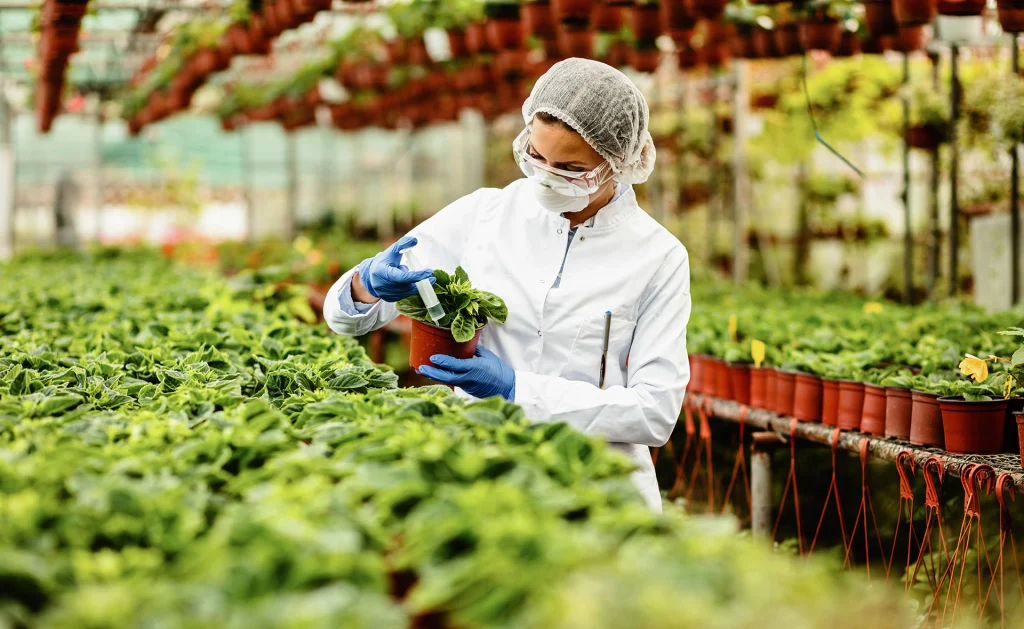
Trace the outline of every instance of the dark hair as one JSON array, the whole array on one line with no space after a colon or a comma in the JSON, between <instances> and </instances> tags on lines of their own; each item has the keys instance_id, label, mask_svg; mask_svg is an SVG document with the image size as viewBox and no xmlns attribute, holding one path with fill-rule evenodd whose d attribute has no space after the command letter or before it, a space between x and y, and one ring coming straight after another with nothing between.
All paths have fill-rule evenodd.
<instances>
[{"instance_id":1,"label":"dark hair","mask_svg":"<svg viewBox=\"0 0 1024 629\"><path fill-rule=\"evenodd\" d=\"M546 124L560 126L567 130L575 132L575 130L567 123L563 120L547 112L540 111L534 114L534 119Z\"/></svg>"}]
</instances>

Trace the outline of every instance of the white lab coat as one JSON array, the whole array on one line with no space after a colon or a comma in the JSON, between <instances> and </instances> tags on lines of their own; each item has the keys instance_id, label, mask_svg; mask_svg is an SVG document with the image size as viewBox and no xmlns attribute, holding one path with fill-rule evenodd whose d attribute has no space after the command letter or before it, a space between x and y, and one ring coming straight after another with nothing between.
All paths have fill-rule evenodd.
<instances>
[{"instance_id":1,"label":"white lab coat","mask_svg":"<svg viewBox=\"0 0 1024 629\"><path fill-rule=\"evenodd\" d=\"M409 233L420 240L415 252L420 265L451 271L461 264L476 287L502 296L508 307L509 317L504 325L489 324L483 331L480 343L506 361L516 372L515 401L534 422L564 422L586 434L605 438L637 465L633 479L648 504L660 511L661 499L649 448L667 443L680 413L689 373L686 345L686 328L691 308L688 255L681 242L638 207L633 189L627 188L597 214L592 227L579 227L566 255L569 221L539 206L528 179L520 179L503 189L481 189L451 204ZM325 299L324 316L332 331L357 337L385 325L398 315L395 305L380 301L362 315L341 311L338 291L350 291L352 270L337 281ZM598 388L605 311L613 312L605 390ZM560 287L551 287L565 258Z\"/></svg>"}]
</instances>

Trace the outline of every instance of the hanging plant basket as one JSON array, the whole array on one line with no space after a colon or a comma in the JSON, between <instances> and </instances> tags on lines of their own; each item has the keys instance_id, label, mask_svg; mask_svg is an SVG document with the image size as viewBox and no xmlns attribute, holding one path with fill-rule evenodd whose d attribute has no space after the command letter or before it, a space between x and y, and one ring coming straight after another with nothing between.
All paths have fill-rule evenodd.
<instances>
[{"instance_id":1,"label":"hanging plant basket","mask_svg":"<svg viewBox=\"0 0 1024 629\"><path fill-rule=\"evenodd\" d=\"M837 20L823 19L825 20L810 20L798 23L798 31L800 43L804 50L819 50L831 53L838 49L842 35L840 25Z\"/></svg>"},{"instance_id":2,"label":"hanging plant basket","mask_svg":"<svg viewBox=\"0 0 1024 629\"><path fill-rule=\"evenodd\" d=\"M485 31L490 47L496 51L515 50L523 47L525 40L525 36L519 4L487 4L489 18L485 23Z\"/></svg>"},{"instance_id":3,"label":"hanging plant basket","mask_svg":"<svg viewBox=\"0 0 1024 629\"><path fill-rule=\"evenodd\" d=\"M526 36L544 40L554 39L555 31L553 15L549 0L537 0L532 2L527 2L522 5L521 12L523 28Z\"/></svg>"},{"instance_id":4,"label":"hanging plant basket","mask_svg":"<svg viewBox=\"0 0 1024 629\"><path fill-rule=\"evenodd\" d=\"M908 127L905 140L908 146L914 148L932 151L937 149L941 143L945 141L946 130L931 126L918 125Z\"/></svg>"},{"instance_id":5,"label":"hanging plant basket","mask_svg":"<svg viewBox=\"0 0 1024 629\"><path fill-rule=\"evenodd\" d=\"M893 36L871 36L861 41L861 50L863 54L881 55L892 49Z\"/></svg>"},{"instance_id":6,"label":"hanging plant basket","mask_svg":"<svg viewBox=\"0 0 1024 629\"><path fill-rule=\"evenodd\" d=\"M698 18L714 22L719 20L723 17L728 0L684 0L684 5L689 13Z\"/></svg>"},{"instance_id":7,"label":"hanging plant basket","mask_svg":"<svg viewBox=\"0 0 1024 629\"><path fill-rule=\"evenodd\" d=\"M592 19L593 28L598 32L619 33L622 29L624 25L624 10L622 6L616 6L604 2L596 4L593 10Z\"/></svg>"},{"instance_id":8,"label":"hanging plant basket","mask_svg":"<svg viewBox=\"0 0 1024 629\"><path fill-rule=\"evenodd\" d=\"M677 33L691 33L696 28L698 21L697 16L689 11L685 2L681 0L667 0L660 3L660 9L662 25L662 31L673 35L674 40Z\"/></svg>"},{"instance_id":9,"label":"hanging plant basket","mask_svg":"<svg viewBox=\"0 0 1024 629\"><path fill-rule=\"evenodd\" d=\"M910 390L896 387L886 387L885 436L908 440L910 436L912 413L912 394Z\"/></svg>"},{"instance_id":10,"label":"hanging plant basket","mask_svg":"<svg viewBox=\"0 0 1024 629\"><path fill-rule=\"evenodd\" d=\"M772 31L775 47L778 55L783 57L799 55L803 52L800 45L799 30L794 22L789 24L777 24Z\"/></svg>"},{"instance_id":11,"label":"hanging plant basket","mask_svg":"<svg viewBox=\"0 0 1024 629\"><path fill-rule=\"evenodd\" d=\"M662 20L659 5L655 4L635 4L630 11L630 28L633 35L637 41L653 41L662 33Z\"/></svg>"},{"instance_id":12,"label":"hanging plant basket","mask_svg":"<svg viewBox=\"0 0 1024 629\"><path fill-rule=\"evenodd\" d=\"M628 53L628 63L635 71L646 73L655 73L660 65L661 57L661 52L657 47L656 43L652 41L646 42L641 41Z\"/></svg>"},{"instance_id":13,"label":"hanging plant basket","mask_svg":"<svg viewBox=\"0 0 1024 629\"><path fill-rule=\"evenodd\" d=\"M938 0L936 4L937 14L945 16L964 17L981 16L984 12L986 4L986 0Z\"/></svg>"},{"instance_id":14,"label":"hanging plant basket","mask_svg":"<svg viewBox=\"0 0 1024 629\"><path fill-rule=\"evenodd\" d=\"M752 42L753 48L758 58L776 58L780 56L776 46L773 31L758 26L754 28L752 35Z\"/></svg>"},{"instance_id":15,"label":"hanging plant basket","mask_svg":"<svg viewBox=\"0 0 1024 629\"><path fill-rule=\"evenodd\" d=\"M864 25L870 35L874 36L885 35L894 35L898 26L894 13L893 4L888 0L872 0L863 4L864 12Z\"/></svg>"},{"instance_id":16,"label":"hanging plant basket","mask_svg":"<svg viewBox=\"0 0 1024 629\"><path fill-rule=\"evenodd\" d=\"M551 0L551 6L554 19L559 22L564 23L571 23L577 25L590 25L596 2L593 0Z\"/></svg>"},{"instance_id":17,"label":"hanging plant basket","mask_svg":"<svg viewBox=\"0 0 1024 629\"><path fill-rule=\"evenodd\" d=\"M930 24L937 12L936 0L892 0L892 8L895 19L898 24L902 26L913 26Z\"/></svg>"},{"instance_id":18,"label":"hanging plant basket","mask_svg":"<svg viewBox=\"0 0 1024 629\"><path fill-rule=\"evenodd\" d=\"M471 55L467 45L467 35L465 30L452 30L447 32L449 47L452 59L456 60L468 58Z\"/></svg>"},{"instance_id":19,"label":"hanging plant basket","mask_svg":"<svg viewBox=\"0 0 1024 629\"><path fill-rule=\"evenodd\" d=\"M572 57L593 58L594 40L594 32L585 26L569 24L562 22L557 29L557 38L558 48L561 56L567 58Z\"/></svg>"},{"instance_id":20,"label":"hanging plant basket","mask_svg":"<svg viewBox=\"0 0 1024 629\"><path fill-rule=\"evenodd\" d=\"M1024 32L1024 0L996 0L998 18L1003 31L1007 33L1019 33Z\"/></svg>"},{"instance_id":21,"label":"hanging plant basket","mask_svg":"<svg viewBox=\"0 0 1024 629\"><path fill-rule=\"evenodd\" d=\"M494 52L487 37L485 24L480 22L467 25L466 30L466 41L467 47L471 55L476 55Z\"/></svg>"},{"instance_id":22,"label":"hanging plant basket","mask_svg":"<svg viewBox=\"0 0 1024 629\"><path fill-rule=\"evenodd\" d=\"M833 52L833 57L840 58L851 57L861 53L861 38L856 32L844 30L841 33L839 46Z\"/></svg>"},{"instance_id":23,"label":"hanging plant basket","mask_svg":"<svg viewBox=\"0 0 1024 629\"><path fill-rule=\"evenodd\" d=\"M997 399L974 402L952 397L943 397L938 400L941 411L944 440L944 446L947 451L960 454L995 454L1003 451L1004 428L1007 417L1007 400Z\"/></svg>"}]
</instances>

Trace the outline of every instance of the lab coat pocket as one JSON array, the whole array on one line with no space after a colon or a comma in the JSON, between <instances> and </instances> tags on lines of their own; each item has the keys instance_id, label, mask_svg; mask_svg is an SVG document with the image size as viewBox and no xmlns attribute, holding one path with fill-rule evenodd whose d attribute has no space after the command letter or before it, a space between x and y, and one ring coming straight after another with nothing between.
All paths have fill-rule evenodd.
<instances>
[{"instance_id":1,"label":"lab coat pocket","mask_svg":"<svg viewBox=\"0 0 1024 629\"><path fill-rule=\"evenodd\" d=\"M573 346L570 361L563 376L571 379L587 381L597 384L599 379L604 337L605 318L604 314L587 318L580 329ZM615 312L611 320L605 381L605 387L626 384L627 363L636 323L631 317Z\"/></svg>"}]
</instances>

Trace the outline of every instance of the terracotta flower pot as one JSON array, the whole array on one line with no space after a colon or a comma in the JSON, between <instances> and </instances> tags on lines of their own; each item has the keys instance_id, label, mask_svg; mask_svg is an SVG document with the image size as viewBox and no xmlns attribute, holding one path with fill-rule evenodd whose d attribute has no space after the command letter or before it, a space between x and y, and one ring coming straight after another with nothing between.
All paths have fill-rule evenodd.
<instances>
[{"instance_id":1,"label":"terracotta flower pot","mask_svg":"<svg viewBox=\"0 0 1024 629\"><path fill-rule=\"evenodd\" d=\"M976 402L972 402L953 397L943 397L938 399L941 411L945 448L949 452L961 454L993 454L1002 452L1005 422L1007 417L1007 401L1002 399L994 399Z\"/></svg>"},{"instance_id":2,"label":"terracotta flower pot","mask_svg":"<svg viewBox=\"0 0 1024 629\"><path fill-rule=\"evenodd\" d=\"M894 13L893 3L889 0L883 0L879 1L872 1L863 3L864 11L864 22L868 32L873 36L892 35L896 33L897 27L897 22Z\"/></svg>"},{"instance_id":3,"label":"terracotta flower pot","mask_svg":"<svg viewBox=\"0 0 1024 629\"><path fill-rule=\"evenodd\" d=\"M908 127L905 140L908 146L915 148L926 150L936 150L942 142L944 134L940 130L930 127L920 125Z\"/></svg>"},{"instance_id":4,"label":"terracotta flower pot","mask_svg":"<svg viewBox=\"0 0 1024 629\"><path fill-rule=\"evenodd\" d=\"M1003 31L1007 33L1019 33L1024 32L1024 6L1009 6L1011 3L997 1L997 12L1000 25Z\"/></svg>"},{"instance_id":5,"label":"terracotta flower pot","mask_svg":"<svg viewBox=\"0 0 1024 629\"><path fill-rule=\"evenodd\" d=\"M842 35L839 22L832 20L824 21L806 21L798 24L798 31L800 43L804 50L819 50L833 52L838 49Z\"/></svg>"},{"instance_id":6,"label":"terracotta flower pot","mask_svg":"<svg viewBox=\"0 0 1024 629\"><path fill-rule=\"evenodd\" d=\"M705 357L700 354L690 354L688 357L690 369L690 379L686 390L696 393L703 393L705 388L705 378L707 371L705 368Z\"/></svg>"},{"instance_id":7,"label":"terracotta flower pot","mask_svg":"<svg viewBox=\"0 0 1024 629\"><path fill-rule=\"evenodd\" d=\"M1004 443L1004 448L1007 453L1020 453L1017 437L1017 430L1014 416L1024 411L1024 398L1012 398L1007 401L1007 419L1005 428Z\"/></svg>"},{"instance_id":8,"label":"terracotta flower pot","mask_svg":"<svg viewBox=\"0 0 1024 629\"><path fill-rule=\"evenodd\" d=\"M449 329L439 327L413 320L410 347L410 365L414 370L426 365L432 365L429 357L441 354L465 359L473 357L477 346L482 329L477 331L475 336L470 341L459 343L455 341Z\"/></svg>"},{"instance_id":9,"label":"terracotta flower pot","mask_svg":"<svg viewBox=\"0 0 1024 629\"><path fill-rule=\"evenodd\" d=\"M716 390L720 399L729 400L733 400L733 390L729 367L725 361L716 359L714 365L714 369L716 384Z\"/></svg>"},{"instance_id":10,"label":"terracotta flower pot","mask_svg":"<svg viewBox=\"0 0 1024 629\"><path fill-rule=\"evenodd\" d=\"M885 435L886 419L886 408L887 404L885 388L871 384L865 384L865 392L860 430L866 434L880 436Z\"/></svg>"},{"instance_id":11,"label":"terracotta flower pot","mask_svg":"<svg viewBox=\"0 0 1024 629\"><path fill-rule=\"evenodd\" d=\"M889 35L883 36L872 36L862 41L861 48L863 54L882 55L887 51L892 49L892 41L893 37Z\"/></svg>"},{"instance_id":12,"label":"terracotta flower pot","mask_svg":"<svg viewBox=\"0 0 1024 629\"><path fill-rule=\"evenodd\" d=\"M732 398L737 402L744 405L749 405L751 400L751 386L752 370L750 364L729 363L728 370L730 375Z\"/></svg>"},{"instance_id":13,"label":"terracotta flower pot","mask_svg":"<svg viewBox=\"0 0 1024 629\"><path fill-rule=\"evenodd\" d=\"M708 396L719 398L721 397L719 386L718 369L718 364L723 362L716 358L709 356L704 359L705 371L703 393Z\"/></svg>"},{"instance_id":14,"label":"terracotta flower pot","mask_svg":"<svg viewBox=\"0 0 1024 629\"><path fill-rule=\"evenodd\" d=\"M724 14L728 0L684 0L684 4L687 10L693 15L699 18L714 22L720 20Z\"/></svg>"},{"instance_id":15,"label":"terracotta flower pot","mask_svg":"<svg viewBox=\"0 0 1024 629\"><path fill-rule=\"evenodd\" d=\"M849 380L839 380L838 420L837 425L842 430L859 430L862 418L865 394L863 383Z\"/></svg>"},{"instance_id":16,"label":"terracotta flower pot","mask_svg":"<svg viewBox=\"0 0 1024 629\"><path fill-rule=\"evenodd\" d=\"M521 9L523 27L525 34L543 40L549 40L555 38L555 21L549 0L540 0L523 4Z\"/></svg>"},{"instance_id":17,"label":"terracotta flower pot","mask_svg":"<svg viewBox=\"0 0 1024 629\"><path fill-rule=\"evenodd\" d=\"M776 413L782 416L792 416L794 410L796 387L796 372L776 370L776 390L775 409Z\"/></svg>"},{"instance_id":18,"label":"terracotta flower pot","mask_svg":"<svg viewBox=\"0 0 1024 629\"><path fill-rule=\"evenodd\" d=\"M767 367L762 369L765 373L765 395L764 406L766 410L776 412L777 390L777 383L778 369Z\"/></svg>"},{"instance_id":19,"label":"terracotta flower pot","mask_svg":"<svg viewBox=\"0 0 1024 629\"><path fill-rule=\"evenodd\" d=\"M839 402L839 381L828 379L823 379L822 384L822 421L823 425L834 426L838 426Z\"/></svg>"},{"instance_id":20,"label":"terracotta flower pot","mask_svg":"<svg viewBox=\"0 0 1024 629\"><path fill-rule=\"evenodd\" d=\"M551 7L553 14L555 20L562 23L572 23L580 25L589 25L593 12L595 4L595 0L551 0Z\"/></svg>"},{"instance_id":21,"label":"terracotta flower pot","mask_svg":"<svg viewBox=\"0 0 1024 629\"><path fill-rule=\"evenodd\" d=\"M755 59L760 57L754 45L754 33L751 29L743 32L737 32L729 41L730 51L733 57L743 59Z\"/></svg>"},{"instance_id":22,"label":"terracotta flower pot","mask_svg":"<svg viewBox=\"0 0 1024 629\"><path fill-rule=\"evenodd\" d=\"M838 58L850 57L861 53L861 38L856 32L843 30L840 39L840 43L837 49L833 51L832 56Z\"/></svg>"},{"instance_id":23,"label":"terracotta flower pot","mask_svg":"<svg viewBox=\"0 0 1024 629\"><path fill-rule=\"evenodd\" d=\"M775 58L779 56L775 42L773 31L765 28L755 27L752 37L752 42L755 53L761 58Z\"/></svg>"},{"instance_id":24,"label":"terracotta flower pot","mask_svg":"<svg viewBox=\"0 0 1024 629\"><path fill-rule=\"evenodd\" d=\"M937 5L936 0L892 0L892 7L894 16L897 23L902 26L913 26L929 24L933 19L937 13Z\"/></svg>"},{"instance_id":25,"label":"terracotta flower pot","mask_svg":"<svg viewBox=\"0 0 1024 629\"><path fill-rule=\"evenodd\" d=\"M912 408L910 442L915 445L923 445L944 448L944 436L941 409L938 402L938 396L920 391L912 391Z\"/></svg>"},{"instance_id":26,"label":"terracotta flower pot","mask_svg":"<svg viewBox=\"0 0 1024 629\"><path fill-rule=\"evenodd\" d=\"M614 33L621 31L624 25L624 8L620 6L615 6L605 2L601 2L595 5L592 15L592 25L595 30L599 32Z\"/></svg>"},{"instance_id":27,"label":"terracotta flower pot","mask_svg":"<svg viewBox=\"0 0 1024 629\"><path fill-rule=\"evenodd\" d=\"M750 406L760 409L769 410L766 404L767 370L762 368L752 368L750 372Z\"/></svg>"},{"instance_id":28,"label":"terracotta flower pot","mask_svg":"<svg viewBox=\"0 0 1024 629\"><path fill-rule=\"evenodd\" d=\"M796 24L777 24L772 32L776 51L782 57L798 55L802 52L799 39L799 32Z\"/></svg>"},{"instance_id":29,"label":"terracotta flower pot","mask_svg":"<svg viewBox=\"0 0 1024 629\"><path fill-rule=\"evenodd\" d=\"M471 55L467 46L467 36L465 30L452 30L447 32L449 47L452 59L463 59Z\"/></svg>"},{"instance_id":30,"label":"terracotta flower pot","mask_svg":"<svg viewBox=\"0 0 1024 629\"><path fill-rule=\"evenodd\" d=\"M795 396L793 416L801 421L816 422L822 420L823 404L823 384L822 379L812 374L796 373Z\"/></svg>"},{"instance_id":31,"label":"terracotta flower pot","mask_svg":"<svg viewBox=\"0 0 1024 629\"><path fill-rule=\"evenodd\" d=\"M690 12L687 7L686 3L679 0L664 1L660 3L660 12L663 32L672 33L692 32L696 27L698 22L697 16Z\"/></svg>"},{"instance_id":32,"label":"terracotta flower pot","mask_svg":"<svg viewBox=\"0 0 1024 629\"><path fill-rule=\"evenodd\" d=\"M1022 467L1024 467L1024 412L1013 413L1016 421L1018 437L1018 444L1021 454Z\"/></svg>"},{"instance_id":33,"label":"terracotta flower pot","mask_svg":"<svg viewBox=\"0 0 1024 629\"><path fill-rule=\"evenodd\" d=\"M886 388L885 437L893 437L904 440L908 440L910 436L913 401L911 390L895 387Z\"/></svg>"},{"instance_id":34,"label":"terracotta flower pot","mask_svg":"<svg viewBox=\"0 0 1024 629\"><path fill-rule=\"evenodd\" d=\"M498 51L522 49L525 41L525 35L521 19L505 18L491 18L485 24L485 29L490 47Z\"/></svg>"},{"instance_id":35,"label":"terracotta flower pot","mask_svg":"<svg viewBox=\"0 0 1024 629\"><path fill-rule=\"evenodd\" d=\"M892 41L892 49L899 52L909 53L924 49L927 42L925 30L923 26L906 26L900 25L897 32Z\"/></svg>"},{"instance_id":36,"label":"terracotta flower pot","mask_svg":"<svg viewBox=\"0 0 1024 629\"><path fill-rule=\"evenodd\" d=\"M661 51L655 46L646 46L642 49L633 48L628 52L628 60L630 67L639 72L648 73L655 73L660 65L661 57Z\"/></svg>"},{"instance_id":37,"label":"terracotta flower pot","mask_svg":"<svg viewBox=\"0 0 1024 629\"><path fill-rule=\"evenodd\" d=\"M984 12L986 5L986 0L938 0L936 4L937 13L944 16L965 17L981 16Z\"/></svg>"},{"instance_id":38,"label":"terracotta flower pot","mask_svg":"<svg viewBox=\"0 0 1024 629\"><path fill-rule=\"evenodd\" d=\"M655 4L638 4L631 7L629 12L630 16L630 29L636 39L640 41L650 41L655 39L662 33L662 26L661 15L659 5Z\"/></svg>"},{"instance_id":39,"label":"terracotta flower pot","mask_svg":"<svg viewBox=\"0 0 1024 629\"><path fill-rule=\"evenodd\" d=\"M470 54L475 55L492 52L494 52L486 35L486 29L483 23L472 23L467 25L465 30L466 36L466 44Z\"/></svg>"},{"instance_id":40,"label":"terracotta flower pot","mask_svg":"<svg viewBox=\"0 0 1024 629\"><path fill-rule=\"evenodd\" d=\"M589 28L562 23L557 28L557 37L558 49L563 57L593 58L594 34Z\"/></svg>"}]
</instances>

